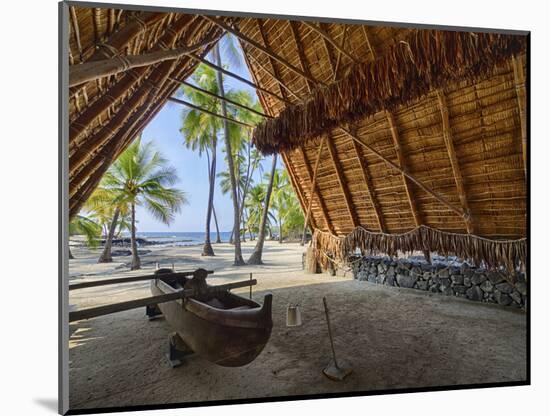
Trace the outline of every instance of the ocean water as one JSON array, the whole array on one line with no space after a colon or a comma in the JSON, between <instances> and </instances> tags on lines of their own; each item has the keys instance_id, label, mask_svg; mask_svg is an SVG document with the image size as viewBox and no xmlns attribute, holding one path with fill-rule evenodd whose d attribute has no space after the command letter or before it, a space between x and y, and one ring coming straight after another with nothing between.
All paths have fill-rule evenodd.
<instances>
[{"instance_id":1,"label":"ocean water","mask_svg":"<svg viewBox=\"0 0 550 416\"><path fill-rule=\"evenodd\" d=\"M205 238L205 232L199 232L141 232L137 231L136 237L143 238L152 243L170 246L184 246L202 244ZM220 232L220 235L222 242L228 242L231 234L231 232ZM211 232L211 242L215 243L217 235L216 232Z\"/></svg>"}]
</instances>

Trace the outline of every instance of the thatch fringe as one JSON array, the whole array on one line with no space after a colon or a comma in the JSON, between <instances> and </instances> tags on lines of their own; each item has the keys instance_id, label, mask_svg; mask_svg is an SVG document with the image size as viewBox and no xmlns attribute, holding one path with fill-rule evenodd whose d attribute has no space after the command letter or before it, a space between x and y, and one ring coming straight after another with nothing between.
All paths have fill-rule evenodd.
<instances>
[{"instance_id":1,"label":"thatch fringe","mask_svg":"<svg viewBox=\"0 0 550 416\"><path fill-rule=\"evenodd\" d=\"M277 118L263 121L254 131L253 142L262 153L267 154L289 150L346 122L352 122L361 117L372 115L382 110L393 110L426 94L431 90L444 87L446 83L466 79L473 81L484 78L492 74L498 64L526 49L526 37L522 36L488 33L458 32L422 29L415 31L411 36L391 47L388 52L375 61L355 65L346 77L330 86L317 88L306 103L285 108Z\"/></svg>"},{"instance_id":2,"label":"thatch fringe","mask_svg":"<svg viewBox=\"0 0 550 416\"><path fill-rule=\"evenodd\" d=\"M389 234L378 232L370 232L362 227L358 227L345 237L338 237L330 233L316 229L313 235L312 245L316 259L324 269L327 269L331 260L337 263L344 263L349 256L355 254L357 248L364 254L386 254L390 256L396 255L398 251L405 253L411 253L415 251L425 251L436 252L443 256L453 255L473 263L478 266L483 265L490 269L497 269L503 267L512 275L516 268L525 263L527 256L527 243L525 238L514 240L493 240L469 234L459 234L442 231L422 225L410 231L402 234Z\"/></svg>"}]
</instances>

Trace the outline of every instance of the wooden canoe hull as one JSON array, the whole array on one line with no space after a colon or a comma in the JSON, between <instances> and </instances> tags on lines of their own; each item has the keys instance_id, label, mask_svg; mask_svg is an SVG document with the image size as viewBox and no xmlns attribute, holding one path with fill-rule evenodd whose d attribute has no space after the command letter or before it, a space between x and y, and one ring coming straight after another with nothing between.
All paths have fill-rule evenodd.
<instances>
[{"instance_id":1,"label":"wooden canoe hull","mask_svg":"<svg viewBox=\"0 0 550 416\"><path fill-rule=\"evenodd\" d=\"M249 307L249 309L219 309L202 302L189 298L162 303L158 305L166 320L173 329L180 336L190 349L209 361L222 366L233 367L243 366L253 361L261 352L271 336L272 325L271 309L272 295L265 295L263 306L251 300L229 293L230 300ZM151 282L151 290L154 295L167 294L177 290L159 278Z\"/></svg>"}]
</instances>

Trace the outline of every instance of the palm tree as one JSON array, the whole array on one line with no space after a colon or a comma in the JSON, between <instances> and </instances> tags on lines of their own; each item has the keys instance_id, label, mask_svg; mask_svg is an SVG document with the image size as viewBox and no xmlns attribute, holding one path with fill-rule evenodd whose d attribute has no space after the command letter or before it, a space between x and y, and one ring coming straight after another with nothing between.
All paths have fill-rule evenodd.
<instances>
[{"instance_id":1,"label":"palm tree","mask_svg":"<svg viewBox=\"0 0 550 416\"><path fill-rule=\"evenodd\" d=\"M272 184L273 188L273 206L277 213L277 220L279 232L279 243L283 243L283 219L286 208L287 210L288 189L289 183L288 178L282 170L277 169L273 176L273 180Z\"/></svg>"},{"instance_id":2,"label":"palm tree","mask_svg":"<svg viewBox=\"0 0 550 416\"><path fill-rule=\"evenodd\" d=\"M105 187L103 179L99 186L85 204L85 208L90 210L98 217L102 219L105 224L109 224L108 231L105 236L105 242L103 250L98 260L98 263L107 263L112 262L112 242L116 232L117 227L120 222L119 233L123 225L122 220L128 216L128 204L124 202L117 191L109 188Z\"/></svg>"},{"instance_id":3,"label":"palm tree","mask_svg":"<svg viewBox=\"0 0 550 416\"><path fill-rule=\"evenodd\" d=\"M277 160L277 154L274 154L272 161L271 171L269 175L269 180L265 194L265 198L262 216L261 218L258 237L254 250L248 261L248 264L255 264L253 265L263 264L262 259L263 249L265 238L266 227L271 200L271 194L272 194L274 178L276 170Z\"/></svg>"},{"instance_id":4,"label":"palm tree","mask_svg":"<svg viewBox=\"0 0 550 416\"><path fill-rule=\"evenodd\" d=\"M224 119L223 122L225 146L230 180L232 191L232 198L234 213L234 225L233 230L235 246L234 265L239 266L245 264L243 260L239 235L240 227L240 217L239 202L237 192L237 183L235 174L230 134L229 122ZM223 78L221 72L217 71L216 74L220 97L225 97L225 92L223 82ZM218 66L222 66L219 48L219 44L217 42L213 49L215 62ZM228 113L225 101L221 102L222 115L226 118Z\"/></svg>"},{"instance_id":5,"label":"palm tree","mask_svg":"<svg viewBox=\"0 0 550 416\"><path fill-rule=\"evenodd\" d=\"M140 260L138 255L136 239L136 224L135 214L137 205L142 205L157 219L166 224L170 224L174 217L174 213L178 212L183 204L187 203L185 195L182 191L167 186L173 185L178 179L175 169L167 165L167 161L159 152L155 150L151 142L143 144L139 136L118 158L105 175L103 179L103 184L106 189L118 195L114 202L116 204L126 204L130 206L131 220L131 243L132 257L131 270L140 269Z\"/></svg>"},{"instance_id":6,"label":"palm tree","mask_svg":"<svg viewBox=\"0 0 550 416\"><path fill-rule=\"evenodd\" d=\"M75 215L69 223L69 235L82 235L85 237L86 243L89 247L93 247L97 246L98 242L98 238L100 237L102 228L100 224L89 218L85 216L81 215ZM69 247L69 259L75 259L71 251Z\"/></svg>"}]
</instances>

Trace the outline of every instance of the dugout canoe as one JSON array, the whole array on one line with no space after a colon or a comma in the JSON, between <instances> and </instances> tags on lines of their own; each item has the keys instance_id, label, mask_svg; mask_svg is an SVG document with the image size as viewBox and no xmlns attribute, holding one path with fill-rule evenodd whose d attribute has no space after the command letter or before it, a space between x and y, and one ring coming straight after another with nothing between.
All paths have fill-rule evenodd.
<instances>
[{"instance_id":1,"label":"dugout canoe","mask_svg":"<svg viewBox=\"0 0 550 416\"><path fill-rule=\"evenodd\" d=\"M272 294L265 295L263 305L251 300L226 291L214 293L201 301L192 297L187 297L159 304L158 307L171 327L181 338L189 349L209 361L221 366L234 367L242 366L251 362L259 355L270 338L272 327ZM151 291L153 296L171 293L182 290L186 283L181 280L175 280L160 277L151 281Z\"/></svg>"}]
</instances>

